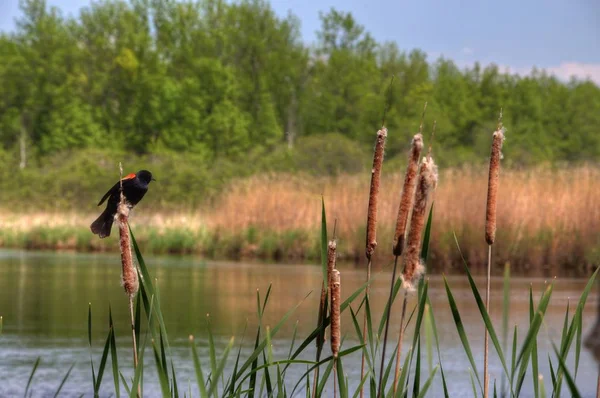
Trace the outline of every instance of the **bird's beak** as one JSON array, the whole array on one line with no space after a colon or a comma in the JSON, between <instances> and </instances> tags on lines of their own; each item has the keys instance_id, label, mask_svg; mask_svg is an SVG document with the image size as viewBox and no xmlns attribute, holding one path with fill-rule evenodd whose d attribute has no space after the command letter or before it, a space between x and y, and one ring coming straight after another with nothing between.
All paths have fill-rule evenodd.
<instances>
[{"instance_id":1,"label":"bird's beak","mask_svg":"<svg viewBox=\"0 0 600 398\"><path fill-rule=\"evenodd\" d=\"M154 178L151 178L151 181L158 181Z\"/></svg>"}]
</instances>

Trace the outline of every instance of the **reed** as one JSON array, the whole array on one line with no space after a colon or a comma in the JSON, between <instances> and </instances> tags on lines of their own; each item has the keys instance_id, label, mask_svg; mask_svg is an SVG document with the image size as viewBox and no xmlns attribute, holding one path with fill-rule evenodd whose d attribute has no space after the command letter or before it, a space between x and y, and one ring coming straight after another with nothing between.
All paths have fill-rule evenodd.
<instances>
[{"instance_id":1,"label":"reed","mask_svg":"<svg viewBox=\"0 0 600 398\"><path fill-rule=\"evenodd\" d=\"M393 254L396 256L395 263L396 268L397 259L402 253L404 247L406 230L408 217L412 209L419 168L419 162L423 145L422 133L421 132L413 137L408 163L401 195L393 244ZM397 348L393 388L394 394L396 393L400 369L400 361L404 328L403 327L407 303L407 295L405 291L402 308L399 334ZM392 289L395 282L395 267L394 269L394 276L392 280Z\"/></svg>"},{"instance_id":2,"label":"reed","mask_svg":"<svg viewBox=\"0 0 600 398\"><path fill-rule=\"evenodd\" d=\"M409 291L414 291L415 287L415 283L421 276L424 269L420 258L421 236L424 229L426 214L426 209L430 192L436 187L438 179L438 170L432 156L428 156L422 162L419 173L419 180L417 186L409 231L407 236L406 249L403 259L404 261L404 268L402 274L403 288Z\"/></svg>"},{"instance_id":3,"label":"reed","mask_svg":"<svg viewBox=\"0 0 600 398\"><path fill-rule=\"evenodd\" d=\"M367 216L366 250L365 252L367 260L367 274L366 279L368 283L371 280L372 256L377 245L377 222L379 193L380 189L382 165L384 157L385 144L388 132L386 128L382 127L377 133L376 141L373 160L373 166L371 172L371 180ZM365 313L363 321L363 343L366 343L367 318ZM365 368L365 354L363 350L361 361L361 381L364 376ZM368 284L364 295L368 299L370 288ZM360 398L364 398L364 391L361 387Z\"/></svg>"},{"instance_id":4,"label":"reed","mask_svg":"<svg viewBox=\"0 0 600 398\"><path fill-rule=\"evenodd\" d=\"M492 256L492 246L495 242L496 230L497 208L497 197L498 193L501 153L505 130L502 125L502 112L501 110L497 128L493 135L489 167L487 200L486 209L485 238L488 245L488 257L487 266L486 289L485 307L489 314L491 268ZM488 369L489 341L488 331L486 327L484 334L484 398L488 398L489 394L489 373Z\"/></svg>"},{"instance_id":5,"label":"reed","mask_svg":"<svg viewBox=\"0 0 600 398\"><path fill-rule=\"evenodd\" d=\"M341 283L340 272L333 268L331 275L330 283L331 301L331 310L330 314L331 324L331 348L334 364L333 368L334 370L334 378L333 382L334 386L334 398L337 396L336 385L340 376L337 371L337 363L340 349L341 335L340 305L341 301Z\"/></svg>"},{"instance_id":6,"label":"reed","mask_svg":"<svg viewBox=\"0 0 600 398\"><path fill-rule=\"evenodd\" d=\"M119 162L120 176L120 202L117 209L117 219L119 231L119 239L121 256L122 272L122 285L128 297L129 309L131 323L134 370L138 365L138 354L135 327L134 299L139 289L139 283L137 271L133 263L128 221L131 207L124 196L122 182L123 171L122 164ZM141 389L138 389L137 395L141 397Z\"/></svg>"}]
</instances>

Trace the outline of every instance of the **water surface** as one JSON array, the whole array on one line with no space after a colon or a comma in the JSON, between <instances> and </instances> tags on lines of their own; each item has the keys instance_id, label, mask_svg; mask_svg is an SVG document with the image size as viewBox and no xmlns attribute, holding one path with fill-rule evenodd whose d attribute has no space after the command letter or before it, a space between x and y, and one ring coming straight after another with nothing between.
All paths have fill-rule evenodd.
<instances>
[{"instance_id":1,"label":"water surface","mask_svg":"<svg viewBox=\"0 0 600 398\"><path fill-rule=\"evenodd\" d=\"M132 376L130 329L127 299L120 286L120 264L118 254L88 254L6 251L0 251L0 313L3 317L4 328L0 340L0 397L22 396L36 358L41 356L41 362L33 381L33 396L52 396L70 365L77 364L63 390L63 396L93 396L89 349L87 341L88 302L92 307L93 360L97 369L108 328L108 306L112 307L118 346L120 366L126 379ZM296 322L299 341L314 329L322 272L319 266L279 264L208 262L192 257L157 257L147 259L151 274L158 279L162 307L172 347L180 388L186 389L191 381L193 395L197 396L188 336L195 335L203 359L208 366L206 342L207 317L221 347L234 335L243 348L243 353L250 353L257 323L256 308L257 288L264 295L270 283L273 288L263 323L273 326L291 308L301 302L299 307L273 340L274 359L286 358ZM452 397L472 395L467 361L451 315L441 277L431 276L429 292L439 333L442 361ZM587 280L557 279L548 314L540 332L539 366L548 392L551 388L547 357L551 349L550 341L559 342L567 302L576 303ZM478 365L483 362L483 325L465 277L457 276L449 278ZM535 297L539 297L545 286L545 280L514 277L511 282L511 327L518 324L520 341L524 336L529 319L528 288L533 285ZM576 383L584 396L595 396L597 366L591 354L583 349ZM378 322L389 290L389 269L375 271L371 297ZM347 297L364 283L364 270L342 266L342 297ZM492 314L497 330L501 334L502 280L494 279L492 285ZM346 358L343 365L349 376L350 392L354 391L360 379L360 353ZM159 396L151 354L148 350L146 358L145 396ZM584 319L584 337L595 322L597 295L594 290L589 297ZM359 344L348 312L342 318L343 330L347 335L343 349ZM393 348L398 335L401 300L394 305L389 347ZM112 374L107 367L101 396L114 396ZM502 377L502 368L491 347L491 379ZM294 384L306 368L290 368L287 382ZM429 395L435 397L441 394L441 379L437 377ZM532 396L531 374L527 374L523 396ZM429 374L427 354L423 348L423 373ZM312 359L315 351L312 345L303 358ZM409 312L415 306L415 299L408 303ZM438 362L434 353L433 366ZM411 342L405 339L406 349ZM407 336L413 336L410 327Z\"/></svg>"}]
</instances>

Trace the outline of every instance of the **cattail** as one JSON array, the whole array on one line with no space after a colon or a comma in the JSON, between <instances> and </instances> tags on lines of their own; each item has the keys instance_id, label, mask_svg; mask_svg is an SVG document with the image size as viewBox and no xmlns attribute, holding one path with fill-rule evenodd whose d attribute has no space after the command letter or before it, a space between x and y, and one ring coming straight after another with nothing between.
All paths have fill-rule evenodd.
<instances>
[{"instance_id":1,"label":"cattail","mask_svg":"<svg viewBox=\"0 0 600 398\"><path fill-rule=\"evenodd\" d=\"M130 237L128 225L128 218L130 209L128 205L122 201L119 205L117 217L120 236L120 244L122 268L122 284L126 293L131 297L134 297L138 291L139 285L137 273L133 263L131 248Z\"/></svg>"},{"instance_id":2,"label":"cattail","mask_svg":"<svg viewBox=\"0 0 600 398\"><path fill-rule=\"evenodd\" d=\"M493 138L489 168L488 191L487 197L486 216L485 236L487 244L491 245L495 242L496 224L496 218L497 196L499 181L500 161L502 156L501 151L504 138L505 129L500 125L498 129L493 134Z\"/></svg>"},{"instance_id":3,"label":"cattail","mask_svg":"<svg viewBox=\"0 0 600 398\"><path fill-rule=\"evenodd\" d=\"M377 219L378 199L382 166L384 155L384 149L387 136L387 129L384 127L377 132L377 139L374 154L371 181L368 210L366 245L366 256L368 260L370 260L374 252L377 245L376 235Z\"/></svg>"},{"instance_id":4,"label":"cattail","mask_svg":"<svg viewBox=\"0 0 600 398\"><path fill-rule=\"evenodd\" d=\"M405 235L408 218L412 205L419 167L419 161L423 145L423 141L422 134L416 134L413 138L409 158L409 162L407 168L398 211L396 229L393 244L393 254L399 257L402 253L404 245Z\"/></svg>"},{"instance_id":5,"label":"cattail","mask_svg":"<svg viewBox=\"0 0 600 398\"><path fill-rule=\"evenodd\" d=\"M341 285L340 272L335 269L332 272L330 288L331 294L331 348L334 359L338 357L340 346L340 338L341 334L340 329L340 299Z\"/></svg>"},{"instance_id":6,"label":"cattail","mask_svg":"<svg viewBox=\"0 0 600 398\"><path fill-rule=\"evenodd\" d=\"M334 238L333 240L329 241L328 245L327 260L327 268L328 284L329 288L331 286L332 274L336 266L336 250L337 246L336 241Z\"/></svg>"},{"instance_id":7,"label":"cattail","mask_svg":"<svg viewBox=\"0 0 600 398\"><path fill-rule=\"evenodd\" d=\"M421 237L425 222L425 216L429 193L436 186L438 177L437 167L432 157L428 156L423 161L420 168L414 203L409 232L407 238L406 252L404 256L403 286L406 290L410 291L414 290L414 283L421 275L424 269L420 257L420 249Z\"/></svg>"}]
</instances>

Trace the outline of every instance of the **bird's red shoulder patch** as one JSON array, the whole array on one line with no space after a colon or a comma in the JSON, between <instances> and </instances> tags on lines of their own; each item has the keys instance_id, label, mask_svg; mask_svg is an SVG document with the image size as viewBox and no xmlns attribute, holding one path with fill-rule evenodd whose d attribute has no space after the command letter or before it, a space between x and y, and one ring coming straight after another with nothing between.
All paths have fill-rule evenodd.
<instances>
[{"instance_id":1,"label":"bird's red shoulder patch","mask_svg":"<svg viewBox=\"0 0 600 398\"><path fill-rule=\"evenodd\" d=\"M136 174L134 173L132 173L122 178L122 180L126 180L135 178L136 176Z\"/></svg>"}]
</instances>

